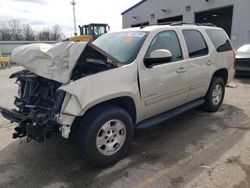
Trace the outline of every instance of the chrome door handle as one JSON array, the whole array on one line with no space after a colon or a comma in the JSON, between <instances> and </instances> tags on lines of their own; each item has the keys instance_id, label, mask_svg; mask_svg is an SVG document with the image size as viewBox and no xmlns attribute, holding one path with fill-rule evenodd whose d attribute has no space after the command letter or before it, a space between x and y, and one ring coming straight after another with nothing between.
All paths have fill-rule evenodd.
<instances>
[{"instance_id":1,"label":"chrome door handle","mask_svg":"<svg viewBox=\"0 0 250 188\"><path fill-rule=\"evenodd\" d=\"M208 65L212 65L213 64L212 60L208 60L206 64Z\"/></svg>"},{"instance_id":2,"label":"chrome door handle","mask_svg":"<svg viewBox=\"0 0 250 188\"><path fill-rule=\"evenodd\" d=\"M178 68L177 73L182 73L186 72L186 69L183 67L179 67L179 70Z\"/></svg>"}]
</instances>

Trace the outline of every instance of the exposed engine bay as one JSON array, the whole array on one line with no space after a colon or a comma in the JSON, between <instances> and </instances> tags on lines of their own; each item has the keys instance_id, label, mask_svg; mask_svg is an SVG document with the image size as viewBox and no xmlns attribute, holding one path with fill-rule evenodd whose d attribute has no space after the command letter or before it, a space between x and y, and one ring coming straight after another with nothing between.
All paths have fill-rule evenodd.
<instances>
[{"instance_id":1,"label":"exposed engine bay","mask_svg":"<svg viewBox=\"0 0 250 188\"><path fill-rule=\"evenodd\" d=\"M84 51L79 58L78 62L77 62L76 66L73 70L72 74L71 79L72 80L74 81L86 76L90 75L103 71L110 69L116 68L117 66L117 64L113 61L110 59L109 59L92 47L87 45Z\"/></svg>"},{"instance_id":2,"label":"exposed engine bay","mask_svg":"<svg viewBox=\"0 0 250 188\"><path fill-rule=\"evenodd\" d=\"M52 133L59 132L61 125L57 122L57 118L60 114L62 105L65 97L66 92L60 89L60 87L67 84L40 76L28 70L24 70L13 74L9 78L16 78L16 82L18 85L18 94L15 99L14 103L17 109L10 110L0 106L0 111L4 117L8 119L12 122L16 122L18 124L13 135L13 138L21 138L27 136L27 141L33 139L40 142L44 141L52 135ZM97 50L91 45L86 45L84 51L82 52L73 69L70 78L70 82L80 79L87 76L118 67L114 59L108 57L104 52Z\"/></svg>"},{"instance_id":3,"label":"exposed engine bay","mask_svg":"<svg viewBox=\"0 0 250 188\"><path fill-rule=\"evenodd\" d=\"M50 133L54 132L59 130L59 126L55 120L55 116L60 110L61 105L64 98L65 92L56 90L61 86L61 83L44 78L36 75L30 71L24 70L13 75L10 77L16 77L16 83L19 85L18 94L15 99L14 104L18 108L17 113L22 115L22 118L9 117L10 120L19 124L15 129L16 133L13 134L13 138L20 138L28 135L28 139L34 139L38 141L43 141L50 136ZM9 114L2 113L5 117Z\"/></svg>"}]
</instances>

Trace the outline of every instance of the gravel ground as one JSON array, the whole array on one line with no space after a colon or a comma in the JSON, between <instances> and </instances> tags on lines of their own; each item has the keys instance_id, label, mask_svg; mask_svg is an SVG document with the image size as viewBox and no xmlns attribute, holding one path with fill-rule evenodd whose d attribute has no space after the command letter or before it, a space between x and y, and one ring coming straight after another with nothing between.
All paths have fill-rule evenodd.
<instances>
[{"instance_id":1,"label":"gravel ground","mask_svg":"<svg viewBox=\"0 0 250 188\"><path fill-rule=\"evenodd\" d=\"M41 144L34 142L26 143L25 139L21 140L15 140L11 139L14 125L11 124L0 115L0 188L8 187L19 188L35 187L37 188L98 187L102 188L109 187L125 187L156 187L223 187L246 188L250 187L250 83L250 78L237 78L234 83L237 87L228 87L226 90L225 102L219 112L210 114L202 111L198 109L187 112L154 128L143 131L137 131L135 137L132 147L128 156L115 165L105 168L98 168L90 166L81 159L74 140L66 140L60 137L54 137L45 143ZM13 80L7 79L10 74L20 69L17 67L10 69L0 70L0 105L9 107L13 107L13 102L16 91L16 87Z\"/></svg>"}]
</instances>

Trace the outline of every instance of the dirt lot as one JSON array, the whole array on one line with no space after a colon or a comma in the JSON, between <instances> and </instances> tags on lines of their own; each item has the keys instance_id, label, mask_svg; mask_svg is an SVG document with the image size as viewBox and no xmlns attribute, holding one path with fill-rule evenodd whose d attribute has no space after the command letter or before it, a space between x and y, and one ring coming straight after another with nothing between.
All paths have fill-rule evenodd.
<instances>
[{"instance_id":1,"label":"dirt lot","mask_svg":"<svg viewBox=\"0 0 250 188\"><path fill-rule=\"evenodd\" d=\"M34 187L38 188L42 187L46 188L69 187L99 187L103 188L108 187L157 187L221 187L234 188L250 187L250 90L250 78L239 78L235 80L238 88L227 88L225 101L220 111L213 114L206 113L199 110L193 110L164 123L152 129L144 131L137 131L135 137L132 147L128 156L117 164L113 166L105 168L97 168L90 166L80 159L80 155L77 151L76 146L73 140L65 140L59 136L51 139L46 143L40 144L35 142L27 143L23 140L15 140L11 139L14 125L12 125L6 120L0 116L0 188L10 187L21 188ZM20 68L11 68L13 69L0 70L0 105L11 106L16 92L16 87L13 80L6 79L10 74Z\"/></svg>"}]
</instances>

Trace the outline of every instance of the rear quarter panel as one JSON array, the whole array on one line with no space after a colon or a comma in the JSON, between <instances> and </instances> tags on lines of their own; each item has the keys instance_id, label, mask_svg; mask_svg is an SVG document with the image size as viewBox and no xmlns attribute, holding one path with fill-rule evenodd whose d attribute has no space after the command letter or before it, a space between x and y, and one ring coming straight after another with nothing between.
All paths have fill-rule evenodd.
<instances>
[{"instance_id":1,"label":"rear quarter panel","mask_svg":"<svg viewBox=\"0 0 250 188\"><path fill-rule=\"evenodd\" d=\"M203 33L204 33L204 36L209 46L210 53L211 59L213 62L213 64L210 70L210 78L212 79L214 73L218 70L223 69L227 69L228 73L228 81L226 84L230 83L233 80L235 72L234 65L234 50L222 52L217 52L216 47L215 49L214 45L209 37L206 32L206 28ZM214 28L212 29L223 30L219 28L218 28ZM229 41L230 41L229 37L227 37ZM224 30L225 35L227 35L225 32ZM211 29L210 27L209 29ZM231 45L232 47L232 44Z\"/></svg>"}]
</instances>

